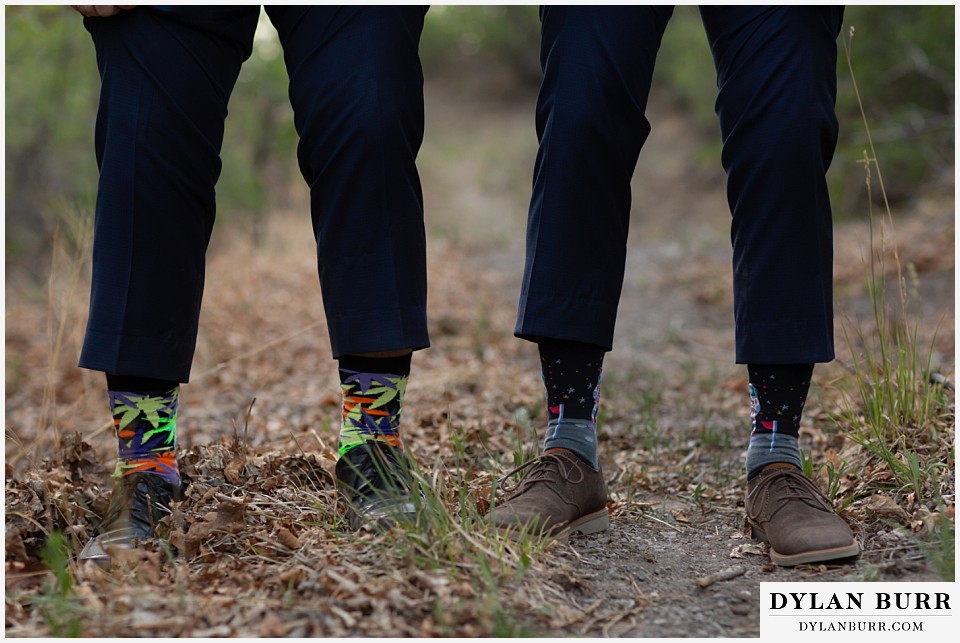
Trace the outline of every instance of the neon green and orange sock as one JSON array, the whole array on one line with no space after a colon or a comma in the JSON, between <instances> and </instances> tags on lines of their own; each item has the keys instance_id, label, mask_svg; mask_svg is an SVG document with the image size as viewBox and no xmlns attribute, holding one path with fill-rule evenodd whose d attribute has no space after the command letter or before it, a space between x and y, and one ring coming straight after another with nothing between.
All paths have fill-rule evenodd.
<instances>
[{"instance_id":1,"label":"neon green and orange sock","mask_svg":"<svg viewBox=\"0 0 960 643\"><path fill-rule=\"evenodd\" d=\"M372 440L381 441L399 449L404 449L399 429L403 397L410 371L411 353L400 357L378 358L346 356L339 359L339 370L342 394L342 423L339 438L339 451L340 457L354 447Z\"/></svg>"},{"instance_id":2,"label":"neon green and orange sock","mask_svg":"<svg viewBox=\"0 0 960 643\"><path fill-rule=\"evenodd\" d=\"M179 486L181 481L176 460L176 424L179 394L179 383L173 382L123 377L108 375L108 395L118 440L118 460L115 474L117 478L136 473L145 473L157 475L173 485Z\"/></svg>"}]
</instances>

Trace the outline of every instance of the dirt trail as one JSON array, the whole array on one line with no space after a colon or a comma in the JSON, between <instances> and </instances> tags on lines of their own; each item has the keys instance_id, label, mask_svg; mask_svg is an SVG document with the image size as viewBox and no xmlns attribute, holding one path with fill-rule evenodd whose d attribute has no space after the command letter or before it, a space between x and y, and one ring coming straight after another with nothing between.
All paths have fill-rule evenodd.
<instances>
[{"instance_id":1,"label":"dirt trail","mask_svg":"<svg viewBox=\"0 0 960 643\"><path fill-rule=\"evenodd\" d=\"M727 213L720 164L705 168L694 163L698 143L680 114L655 104L650 115L654 128L636 172L628 268L614 346L605 367L600 453L613 500L610 530L555 545L531 562L523 582L491 608L488 597L474 595L482 579L446 581L438 571L421 569L382 542L344 537L324 472L332 466L339 392L322 314L307 217L303 211L275 214L255 243L243 232L218 230L210 255L207 289L192 383L183 389L181 445L197 487L183 518L192 527L224 516L224 494L250 502L246 523L225 522L225 535L197 542L198 557L172 566L147 557L136 583L189 597L177 607L156 599L132 604L122 585L83 573L78 577L86 635L162 635L207 636L482 635L529 632L543 636L754 637L759 635L759 582L804 580L939 580L903 526L887 526L857 504L850 515L868 551L855 565L787 569L771 566L761 547L744 534L740 476L748 422L742 368L733 364ZM427 136L420 162L430 239L430 313L433 348L416 356L404 414L405 439L424 470L437 473L453 468L453 432L466 437L465 457L475 463L534 447L543 408L535 349L511 336L522 261L524 220L535 146L532 94L467 96L427 84ZM79 540L89 532L107 482L115 445L105 422L101 379L75 368L86 302L86 283L63 272L54 282L53 307L31 290L7 288L7 509L67 523ZM918 204L898 229L905 258L919 266L924 335L944 316L937 348L943 372L953 374L953 192ZM7 514L7 634L49 634L39 610L9 596L41 591L34 554L41 531ZM843 310L864 310L858 247L866 232L862 222L837 227L838 289ZM802 434L815 456L840 453L848 443L825 429L831 396L826 384L812 393ZM81 433L88 445L58 453L51 435L35 435L31 427L48 425L52 419L59 434ZM273 548L282 529L296 531L297 552ZM696 581L737 566L734 577L700 586ZM58 400L52 417L42 402L53 390ZM249 448L245 465L239 461L239 443ZM49 374L29 367L50 362Z\"/></svg>"},{"instance_id":2,"label":"dirt trail","mask_svg":"<svg viewBox=\"0 0 960 643\"><path fill-rule=\"evenodd\" d=\"M634 176L632 217L627 268L613 351L605 362L605 389L639 373L640 391L616 390L605 404L610 416L600 443L608 473L615 472L611 492L622 499L624 479L645 469L655 481L630 499L637 505L613 519L610 530L594 537L574 537L568 547L557 547L552 561L569 580L570 601L595 610L575 634L653 637L754 637L759 635L759 582L810 580L940 580L901 533L883 530L859 533L868 548L889 547L886 553L869 552L855 565L780 568L770 564L761 546L744 535L741 484L716 475L716 464L740 476L748 429L743 367L734 364L729 222L724 179L718 156L710 166L696 162L701 144L685 116L654 100L648 115L653 127ZM904 261L928 266L918 285L925 308L923 333L929 337L939 317L944 315L937 356L944 372L953 373L953 203L946 192L943 200L916 204L917 211L899 226ZM862 221L837 225L838 313L868 321L870 308L862 290L862 244L869 228ZM523 216L508 221L510 244L477 249L470 258L473 264L499 282L501 302L507 311L515 310L522 260ZM648 419L624 417L636 404L615 405L647 395L656 401L639 411L660 415L655 424L682 448L685 456L665 455L674 471L657 471L648 454L622 457L621 449L642 451L631 427ZM813 434L813 422L828 423L815 390L804 431ZM733 578L702 587L696 581L733 567L743 571ZM704 426L723 434L724 449L712 450L704 445ZM712 501L691 502L695 483L714 490ZM497 203L479 192L472 211L489 212ZM475 128L496 127L505 120L491 111ZM535 370L532 350L525 350L522 365ZM829 382L833 367L820 367L819 373ZM689 397L699 397L701 408L690 408ZM510 314L499 331L510 332ZM842 359L850 363L843 346L837 346Z\"/></svg>"}]
</instances>

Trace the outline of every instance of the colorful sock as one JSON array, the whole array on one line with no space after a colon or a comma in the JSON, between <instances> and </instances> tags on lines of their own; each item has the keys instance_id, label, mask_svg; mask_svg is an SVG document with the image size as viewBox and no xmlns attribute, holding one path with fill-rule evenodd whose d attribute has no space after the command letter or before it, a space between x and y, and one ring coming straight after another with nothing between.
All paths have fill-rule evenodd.
<instances>
[{"instance_id":1,"label":"colorful sock","mask_svg":"<svg viewBox=\"0 0 960 643\"><path fill-rule=\"evenodd\" d=\"M341 457L351 449L365 442L378 439L402 450L403 445L399 430L402 402L410 371L412 353L400 357L380 358L345 356L339 359L339 369L342 393L342 422L339 439L339 452Z\"/></svg>"},{"instance_id":2,"label":"colorful sock","mask_svg":"<svg viewBox=\"0 0 960 643\"><path fill-rule=\"evenodd\" d=\"M181 481L176 460L176 420L178 408L179 383L168 381L108 375L108 397L118 440L118 461L114 476L121 477L136 473L146 473L156 475L178 487Z\"/></svg>"},{"instance_id":3,"label":"colorful sock","mask_svg":"<svg viewBox=\"0 0 960 643\"><path fill-rule=\"evenodd\" d=\"M814 364L794 365L748 365L752 429L747 458L747 470L748 480L757 475L766 465L777 462L790 463L802 469L802 460L798 444L799 426L813 371Z\"/></svg>"},{"instance_id":4,"label":"colorful sock","mask_svg":"<svg viewBox=\"0 0 960 643\"><path fill-rule=\"evenodd\" d=\"M596 423L599 404L599 395L605 350L593 345L569 341L541 340L538 344L548 410L548 425L543 449L562 448L572 451L593 468L599 469Z\"/></svg>"}]
</instances>

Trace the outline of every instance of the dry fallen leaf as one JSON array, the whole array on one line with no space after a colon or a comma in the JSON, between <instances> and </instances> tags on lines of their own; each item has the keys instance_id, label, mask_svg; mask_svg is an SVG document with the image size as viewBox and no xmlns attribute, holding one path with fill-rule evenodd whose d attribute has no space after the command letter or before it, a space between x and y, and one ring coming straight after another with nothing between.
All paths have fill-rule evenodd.
<instances>
[{"instance_id":1,"label":"dry fallen leaf","mask_svg":"<svg viewBox=\"0 0 960 643\"><path fill-rule=\"evenodd\" d=\"M909 514L897 504L895 500L889 496L876 494L869 497L865 503L868 510L881 517L909 519Z\"/></svg>"},{"instance_id":2,"label":"dry fallen leaf","mask_svg":"<svg viewBox=\"0 0 960 643\"><path fill-rule=\"evenodd\" d=\"M277 538L282 545L287 548L293 550L297 550L302 546L300 540L288 529L282 526L277 532Z\"/></svg>"},{"instance_id":3,"label":"dry fallen leaf","mask_svg":"<svg viewBox=\"0 0 960 643\"><path fill-rule=\"evenodd\" d=\"M293 587L297 587L303 578L305 574L304 570L298 566L290 569L286 570L279 574L279 580L285 585L292 585Z\"/></svg>"},{"instance_id":4,"label":"dry fallen leaf","mask_svg":"<svg viewBox=\"0 0 960 643\"><path fill-rule=\"evenodd\" d=\"M30 558L28 555L19 529L12 529L7 532L5 541L6 557L7 561L27 562Z\"/></svg>"},{"instance_id":5,"label":"dry fallen leaf","mask_svg":"<svg viewBox=\"0 0 960 643\"><path fill-rule=\"evenodd\" d=\"M245 526L246 502L238 502L231 500L223 500L218 504L214 525L215 528L233 532L243 528Z\"/></svg>"},{"instance_id":6,"label":"dry fallen leaf","mask_svg":"<svg viewBox=\"0 0 960 643\"><path fill-rule=\"evenodd\" d=\"M767 550L766 546L760 543L744 543L736 546L731 550L730 558L743 558L747 555L767 556Z\"/></svg>"},{"instance_id":7,"label":"dry fallen leaf","mask_svg":"<svg viewBox=\"0 0 960 643\"><path fill-rule=\"evenodd\" d=\"M239 486L243 484L242 475L247 460L244 455L236 455L224 469L224 475L229 483Z\"/></svg>"}]
</instances>

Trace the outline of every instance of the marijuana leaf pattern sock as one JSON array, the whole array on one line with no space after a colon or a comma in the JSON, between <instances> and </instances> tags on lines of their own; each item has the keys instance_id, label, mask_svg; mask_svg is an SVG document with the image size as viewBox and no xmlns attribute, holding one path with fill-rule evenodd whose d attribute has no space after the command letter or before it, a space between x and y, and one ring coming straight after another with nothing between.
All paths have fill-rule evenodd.
<instances>
[{"instance_id":1,"label":"marijuana leaf pattern sock","mask_svg":"<svg viewBox=\"0 0 960 643\"><path fill-rule=\"evenodd\" d=\"M156 475L178 487L181 481L176 460L176 422L180 389L178 383L140 378L126 378L108 375L108 396L118 441L118 459L115 476L120 477L136 473L146 473Z\"/></svg>"},{"instance_id":2,"label":"marijuana leaf pattern sock","mask_svg":"<svg viewBox=\"0 0 960 643\"><path fill-rule=\"evenodd\" d=\"M593 345L569 341L541 340L538 344L548 410L548 426L545 438L544 449L563 448L571 451L596 470L599 466L596 427L603 360L605 353L604 349Z\"/></svg>"},{"instance_id":3,"label":"marijuana leaf pattern sock","mask_svg":"<svg viewBox=\"0 0 960 643\"><path fill-rule=\"evenodd\" d=\"M412 354L397 357L381 358L346 356L339 359L339 370L342 394L342 421L339 439L339 452L341 457L351 449L367 441L380 440L402 450L403 445L399 430L403 397L409 376Z\"/></svg>"},{"instance_id":4,"label":"marijuana leaf pattern sock","mask_svg":"<svg viewBox=\"0 0 960 643\"><path fill-rule=\"evenodd\" d=\"M813 371L814 364L786 365L751 365L748 368L752 429L746 464L748 480L757 475L766 465L774 463L790 463L802 469L802 461L798 443L800 421L808 392Z\"/></svg>"}]
</instances>

